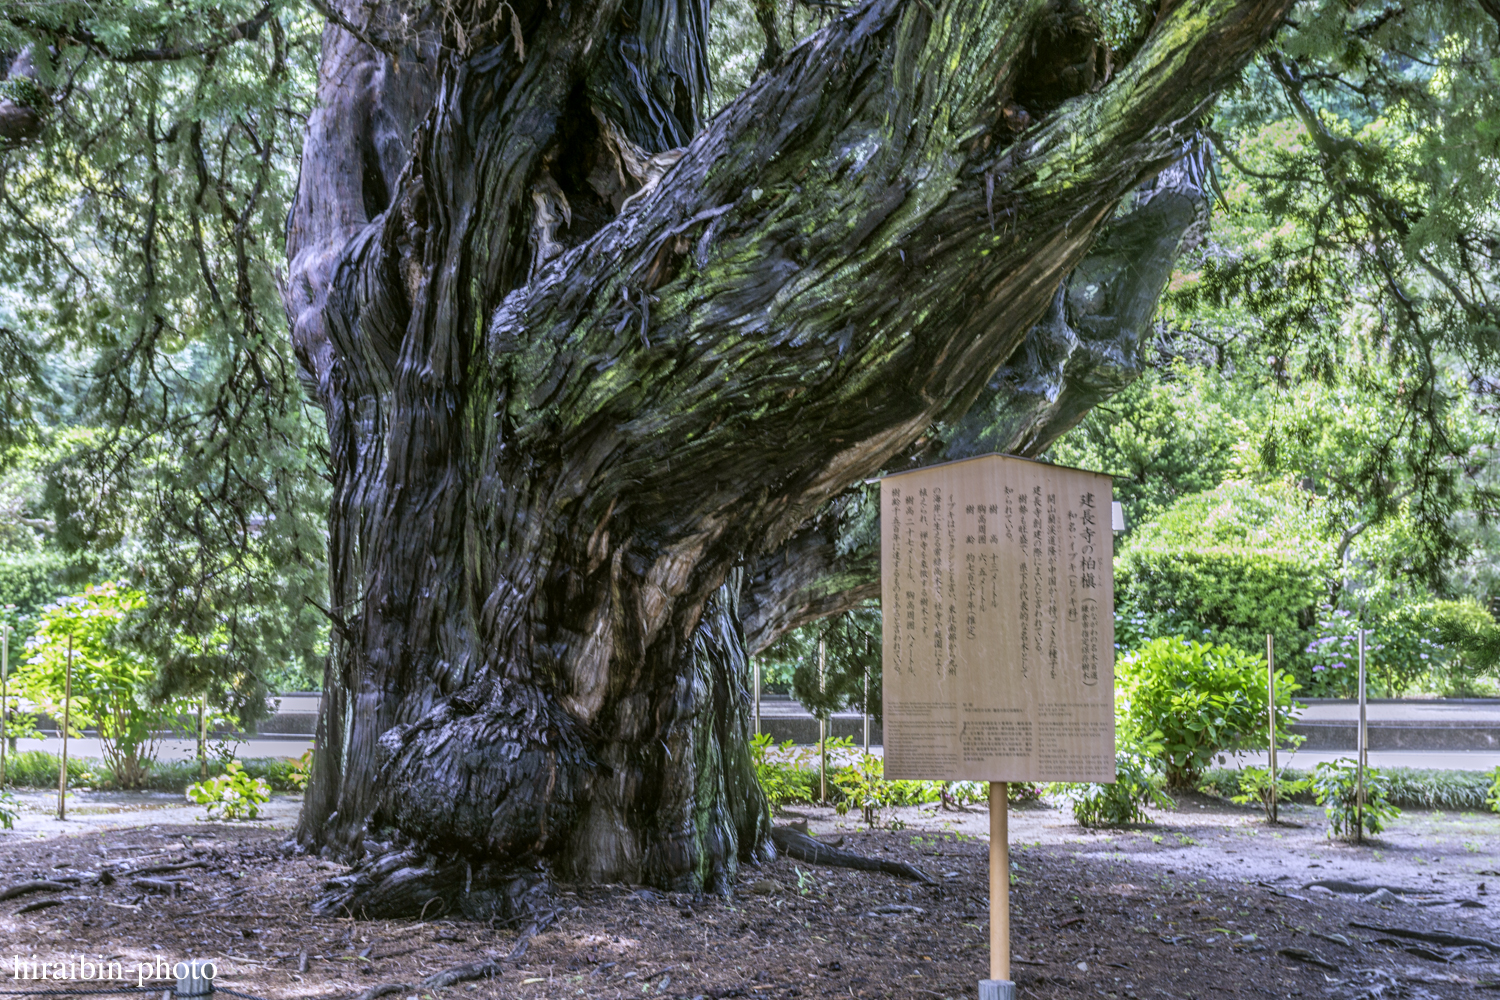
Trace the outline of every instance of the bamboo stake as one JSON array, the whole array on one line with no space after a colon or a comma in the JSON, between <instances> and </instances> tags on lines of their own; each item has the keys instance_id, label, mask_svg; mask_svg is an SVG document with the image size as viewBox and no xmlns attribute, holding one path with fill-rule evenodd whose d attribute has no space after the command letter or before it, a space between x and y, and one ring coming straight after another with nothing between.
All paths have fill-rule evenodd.
<instances>
[{"instance_id":1,"label":"bamboo stake","mask_svg":"<svg viewBox=\"0 0 1500 1000\"><path fill-rule=\"evenodd\" d=\"M1367 753L1366 638L1365 631L1362 627L1359 631L1358 650L1358 702L1359 714L1357 730L1357 760L1356 764L1357 776L1356 803L1356 842L1362 843L1363 835L1363 813L1365 802L1365 774Z\"/></svg>"},{"instance_id":2,"label":"bamboo stake","mask_svg":"<svg viewBox=\"0 0 1500 1000\"><path fill-rule=\"evenodd\" d=\"M6 767L8 700L8 644L11 627L7 624L0 628L0 790L5 789L7 776Z\"/></svg>"},{"instance_id":3,"label":"bamboo stake","mask_svg":"<svg viewBox=\"0 0 1500 1000\"><path fill-rule=\"evenodd\" d=\"M207 722L206 715L206 694L201 697L198 711L197 756L200 766L200 779L207 780L207 767L205 747Z\"/></svg>"},{"instance_id":4,"label":"bamboo stake","mask_svg":"<svg viewBox=\"0 0 1500 1000\"><path fill-rule=\"evenodd\" d=\"M755 733L758 737L761 732L761 686L762 676L760 659L754 656L753 661L754 695L754 715Z\"/></svg>"},{"instance_id":5,"label":"bamboo stake","mask_svg":"<svg viewBox=\"0 0 1500 1000\"><path fill-rule=\"evenodd\" d=\"M71 678L73 659L73 637L70 632L68 639L68 646L65 673L65 688L64 717L62 727L62 749L59 773L58 820L66 820L65 798L67 786L68 736L70 722Z\"/></svg>"},{"instance_id":6,"label":"bamboo stake","mask_svg":"<svg viewBox=\"0 0 1500 1000\"><path fill-rule=\"evenodd\" d=\"M871 718L868 701L869 697L869 671L867 666L864 672L864 690L862 706L863 712L864 755L868 756L870 751L870 732Z\"/></svg>"},{"instance_id":7,"label":"bamboo stake","mask_svg":"<svg viewBox=\"0 0 1500 1000\"><path fill-rule=\"evenodd\" d=\"M826 713L819 714L820 772L820 803L826 805L828 800L827 781L827 747L828 725ZM820 694L826 692L826 644L820 637L818 651L818 661Z\"/></svg>"},{"instance_id":8,"label":"bamboo stake","mask_svg":"<svg viewBox=\"0 0 1500 1000\"><path fill-rule=\"evenodd\" d=\"M1010 1000L1014 995L1014 985L1010 978L1010 931L1007 782L991 782L989 790L990 836L989 854L990 872L990 980L980 982L980 1000Z\"/></svg>"},{"instance_id":9,"label":"bamboo stake","mask_svg":"<svg viewBox=\"0 0 1500 1000\"><path fill-rule=\"evenodd\" d=\"M1267 633L1268 686L1268 722L1269 742L1268 757L1270 776L1270 819L1273 824L1278 823L1278 792L1279 774L1277 764L1276 731L1276 693L1274 659L1274 637Z\"/></svg>"}]
</instances>

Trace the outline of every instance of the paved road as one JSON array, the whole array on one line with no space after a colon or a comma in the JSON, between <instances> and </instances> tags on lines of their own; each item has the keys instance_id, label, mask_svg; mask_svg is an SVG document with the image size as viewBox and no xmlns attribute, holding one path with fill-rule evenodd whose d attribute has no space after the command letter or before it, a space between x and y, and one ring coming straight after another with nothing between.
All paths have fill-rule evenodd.
<instances>
[{"instance_id":1,"label":"paved road","mask_svg":"<svg viewBox=\"0 0 1500 1000\"><path fill-rule=\"evenodd\" d=\"M1426 769L1489 771L1500 766L1500 753L1480 751L1457 751L1453 752L1401 750L1381 751L1371 750L1367 756L1371 767L1402 767ZM1318 763L1354 758L1354 750L1344 751L1300 751L1290 757L1284 750L1278 754L1278 766L1290 766L1299 770L1310 770ZM1265 766L1266 753L1240 754L1233 762L1243 765Z\"/></svg>"},{"instance_id":2,"label":"paved road","mask_svg":"<svg viewBox=\"0 0 1500 1000\"><path fill-rule=\"evenodd\" d=\"M258 737L236 742L235 755L241 759L263 757L299 757L314 744L312 737L278 735L273 737ZM159 760L180 760L193 759L196 754L196 742L192 740L167 739L162 741L157 756ZM68 740L69 758L103 758L100 742L92 737ZM42 739L23 739L18 741L18 750L42 750L56 755L61 752L61 740L54 738Z\"/></svg>"},{"instance_id":3,"label":"paved road","mask_svg":"<svg viewBox=\"0 0 1500 1000\"><path fill-rule=\"evenodd\" d=\"M1493 728L1500 733L1500 699L1476 699L1459 701L1375 700L1367 705L1367 718L1373 727L1394 724L1409 729L1427 726L1436 731L1453 727ZM1442 750L1396 749L1373 749L1370 754L1371 765L1472 770L1490 770L1500 766L1500 749ZM298 757L312 745L312 736L278 732L250 738L238 743L237 754L242 757ZM801 743L816 741L816 731L807 712L796 702L783 697L767 696L762 699L761 716L773 731L791 722ZM1307 700L1298 722L1323 725L1355 722L1358 707L1354 701ZM280 696L279 713L285 718L299 717L308 722L316 715L319 699L315 693L297 693ZM1300 751L1293 760L1293 766L1304 767L1352 755L1352 741L1348 749L1335 747ZM165 760L191 759L195 752L194 740L163 740L160 757ZM835 717L839 733L851 734L858 744L862 733L862 717L855 713L842 713ZM101 756L97 739L70 740L70 755L97 758ZM21 749L43 749L56 754L60 748L60 740L22 740ZM1264 755L1242 755L1241 762L1264 764ZM873 729L878 754L879 726Z\"/></svg>"},{"instance_id":4,"label":"paved road","mask_svg":"<svg viewBox=\"0 0 1500 1000\"><path fill-rule=\"evenodd\" d=\"M1366 716L1368 722L1394 722L1500 726L1500 699L1414 700L1372 700L1367 703ZM1298 714L1301 722L1352 722L1358 719L1358 703L1351 700L1335 700L1307 699L1302 702L1307 706Z\"/></svg>"}]
</instances>

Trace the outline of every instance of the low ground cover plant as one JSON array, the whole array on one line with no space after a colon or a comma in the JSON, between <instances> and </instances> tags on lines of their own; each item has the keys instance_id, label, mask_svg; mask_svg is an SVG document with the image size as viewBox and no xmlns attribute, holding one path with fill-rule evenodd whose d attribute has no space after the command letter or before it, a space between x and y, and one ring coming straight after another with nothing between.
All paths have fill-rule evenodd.
<instances>
[{"instance_id":1,"label":"low ground cover plant","mask_svg":"<svg viewBox=\"0 0 1500 1000\"><path fill-rule=\"evenodd\" d=\"M881 825L884 811L893 807L942 803L949 807L963 807L988 800L988 783L975 781L885 780L882 757L859 753L850 737L828 740L829 768L829 802L841 816L855 810L869 826ZM817 745L798 745L789 740L777 746L766 733L752 737L751 752L758 779L774 812L786 805L817 803L820 787L818 768L821 754ZM1034 801L1040 793L1036 786L1018 782L1009 786L1009 800L1014 803Z\"/></svg>"},{"instance_id":2,"label":"low ground cover plant","mask_svg":"<svg viewBox=\"0 0 1500 1000\"><path fill-rule=\"evenodd\" d=\"M25 750L6 753L7 785L19 788L57 788L59 756L40 750ZM201 766L197 760L158 761L154 761L141 786L141 790L182 794L201 777ZM264 779L274 792L295 792L304 790L296 783L301 760L285 758L247 758L237 762L250 777ZM116 790L111 773L98 758L69 756L68 766L70 787ZM210 777L225 773L226 762L210 759L207 769Z\"/></svg>"},{"instance_id":3,"label":"low ground cover plant","mask_svg":"<svg viewBox=\"0 0 1500 1000\"><path fill-rule=\"evenodd\" d=\"M1380 769L1386 781L1386 800L1401 809L1481 810L1486 808L1492 784L1500 779L1500 769L1494 774L1487 772L1390 767ZM1254 779L1246 779L1247 772L1264 769L1242 768L1216 768L1204 774L1198 791L1229 800L1254 792ZM1316 805L1310 781L1312 772L1291 767L1282 767L1280 800Z\"/></svg>"},{"instance_id":4,"label":"low ground cover plant","mask_svg":"<svg viewBox=\"0 0 1500 1000\"><path fill-rule=\"evenodd\" d=\"M1086 827L1115 827L1152 822L1145 807L1171 808L1175 803L1162 788L1163 780L1155 765L1163 753L1160 730L1154 730L1147 736L1138 735L1127 723L1117 723L1116 780L1112 783L1066 783L1050 786L1070 804L1075 821Z\"/></svg>"},{"instance_id":5,"label":"low ground cover plant","mask_svg":"<svg viewBox=\"0 0 1500 1000\"><path fill-rule=\"evenodd\" d=\"M256 818L262 805L270 800L272 790L264 779L251 777L237 761L231 761L226 766L224 773L189 787L186 793L188 799L205 806L210 819L220 818L231 820Z\"/></svg>"}]
</instances>

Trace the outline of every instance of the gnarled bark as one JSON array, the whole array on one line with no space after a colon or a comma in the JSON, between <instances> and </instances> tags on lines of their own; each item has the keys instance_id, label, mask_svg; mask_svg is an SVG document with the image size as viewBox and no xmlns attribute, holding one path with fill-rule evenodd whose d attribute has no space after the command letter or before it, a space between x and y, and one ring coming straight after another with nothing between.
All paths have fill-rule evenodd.
<instances>
[{"instance_id":1,"label":"gnarled bark","mask_svg":"<svg viewBox=\"0 0 1500 1000\"><path fill-rule=\"evenodd\" d=\"M1178 160L1140 188L1125 212L1105 227L1097 243L1059 287L1046 313L991 379L968 412L953 423L935 427L891 465L902 469L996 452L1038 456L1092 408L1129 385L1141 373L1151 320L1178 258L1199 244L1206 234L1211 195L1208 190L1209 145L1197 143ZM839 497L781 545L752 561L743 592L744 626L751 652L757 654L790 629L855 607L879 595L878 509L851 516L868 499L858 487Z\"/></svg>"},{"instance_id":2,"label":"gnarled bark","mask_svg":"<svg viewBox=\"0 0 1500 1000\"><path fill-rule=\"evenodd\" d=\"M525 57L505 24L478 31L467 55L396 65L335 26L324 39L330 66L364 87L345 118L326 113L313 125L291 234L293 338L327 416L336 482L331 529L335 630L317 764L299 831L304 842L347 854L386 851L325 904L373 914L408 909L426 892L483 874L486 906L524 895L506 886L546 865L576 877L690 888L722 886L767 843L767 814L748 761L737 563L781 544L838 493L911 447L935 423L961 418L1046 309L1122 196L1180 154L1181 136L1279 19L1286 0L1201 0L1164 11L1136 56L1099 90L1072 95L1091 78L1076 67L1078 19L1059 20L1043 0L952 0L943 6L872 0L803 43L690 142L701 92L703 6L687 0L592 0L568 5L516 4ZM1019 134L1012 97L1025 86L1038 125ZM327 99L342 93L325 66ZM1032 44L1044 19L1049 45Z\"/></svg>"}]
</instances>

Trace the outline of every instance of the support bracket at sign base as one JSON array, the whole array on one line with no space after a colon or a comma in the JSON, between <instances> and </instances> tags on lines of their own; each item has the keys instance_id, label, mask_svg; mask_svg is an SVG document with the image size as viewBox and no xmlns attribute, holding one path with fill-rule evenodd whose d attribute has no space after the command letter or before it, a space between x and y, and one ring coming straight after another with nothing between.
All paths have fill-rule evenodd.
<instances>
[{"instance_id":1,"label":"support bracket at sign base","mask_svg":"<svg viewBox=\"0 0 1500 1000\"><path fill-rule=\"evenodd\" d=\"M979 980L978 1000L1015 1000L1015 985L1013 981L1005 980L990 980Z\"/></svg>"}]
</instances>

